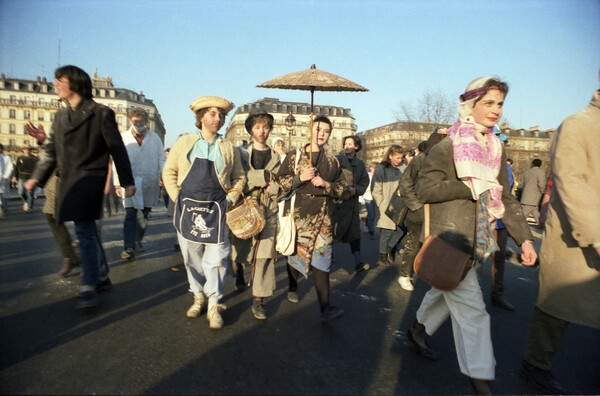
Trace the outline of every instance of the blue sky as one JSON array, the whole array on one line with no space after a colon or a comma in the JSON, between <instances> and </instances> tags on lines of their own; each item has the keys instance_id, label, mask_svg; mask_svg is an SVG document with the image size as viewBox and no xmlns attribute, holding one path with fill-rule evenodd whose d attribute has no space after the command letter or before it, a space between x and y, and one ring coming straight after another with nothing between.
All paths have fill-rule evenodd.
<instances>
[{"instance_id":1,"label":"blue sky","mask_svg":"<svg viewBox=\"0 0 600 396\"><path fill-rule=\"evenodd\" d=\"M254 88L258 84L280 75L309 68L314 63L321 69L348 78L370 89L368 93L315 92L315 103L350 108L360 131L394 122L400 102L417 102L424 91L433 89L457 99L469 81L483 75L499 76L511 85L503 114L514 129L539 125L544 129L557 127L564 118L588 103L594 90L599 88L600 50L600 0L532 1L528 0L464 1L367 1L285 1L97 0L0 0L0 71L10 77L33 79L37 76L47 76L51 81L58 62L59 33L61 41L60 63L80 66L91 74L96 67L101 76L110 75L116 86L144 92L157 106L167 129L166 145L170 146L180 133L194 131L194 116L187 106L197 97L203 95L224 96L239 105L266 97L309 102L309 92Z\"/></svg>"}]
</instances>

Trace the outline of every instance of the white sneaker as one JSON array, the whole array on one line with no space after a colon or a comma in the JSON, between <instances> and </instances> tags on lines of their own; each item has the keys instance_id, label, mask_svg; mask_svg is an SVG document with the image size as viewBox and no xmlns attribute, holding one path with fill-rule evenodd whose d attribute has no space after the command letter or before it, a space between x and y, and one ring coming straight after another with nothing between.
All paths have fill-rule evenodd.
<instances>
[{"instance_id":1,"label":"white sneaker","mask_svg":"<svg viewBox=\"0 0 600 396\"><path fill-rule=\"evenodd\" d=\"M400 276L398 279L398 281L401 287L405 290L409 291L413 291L414 289L414 287L412 283L411 282L410 277Z\"/></svg>"},{"instance_id":2,"label":"white sneaker","mask_svg":"<svg viewBox=\"0 0 600 396\"><path fill-rule=\"evenodd\" d=\"M199 317L205 305L205 298L203 294L199 294L201 295L194 295L194 302L190 308L188 309L187 314L186 314L188 318L194 318Z\"/></svg>"},{"instance_id":3,"label":"white sneaker","mask_svg":"<svg viewBox=\"0 0 600 396\"><path fill-rule=\"evenodd\" d=\"M209 327L213 329L218 329L223 327L224 323L219 311L226 309L226 306L222 304L209 302L208 306L207 317L209 321Z\"/></svg>"}]
</instances>

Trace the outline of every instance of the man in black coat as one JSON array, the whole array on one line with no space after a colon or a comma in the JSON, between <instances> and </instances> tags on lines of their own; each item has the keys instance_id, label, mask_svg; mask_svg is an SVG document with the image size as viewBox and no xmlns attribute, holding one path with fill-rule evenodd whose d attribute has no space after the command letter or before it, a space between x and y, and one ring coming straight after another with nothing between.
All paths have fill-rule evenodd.
<instances>
[{"instance_id":1,"label":"man in black coat","mask_svg":"<svg viewBox=\"0 0 600 396\"><path fill-rule=\"evenodd\" d=\"M56 197L55 217L57 222L74 221L76 233L80 243L83 273L82 286L78 308L86 308L96 306L98 302L96 292L112 288L112 284L108 276L109 271L104 252L94 221L102 216L103 191L108 172L109 154L113 157L126 197L132 196L136 190L127 153L117 126L113 110L92 100L92 86L90 77L86 72L76 66L64 66L56 70L54 86L57 90L59 98L67 102L68 106L58 111L52 127L52 132L44 147L33 175L24 185L29 191L33 191L38 184L43 185L57 168L59 179ZM36 133L36 128L28 123L28 133Z\"/></svg>"}]
</instances>

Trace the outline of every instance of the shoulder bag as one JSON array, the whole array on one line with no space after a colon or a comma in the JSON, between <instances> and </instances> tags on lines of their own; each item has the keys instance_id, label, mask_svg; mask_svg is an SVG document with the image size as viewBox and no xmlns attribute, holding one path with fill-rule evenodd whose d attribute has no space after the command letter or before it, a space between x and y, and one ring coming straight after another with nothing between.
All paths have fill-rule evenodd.
<instances>
[{"instance_id":1,"label":"shoulder bag","mask_svg":"<svg viewBox=\"0 0 600 396\"><path fill-rule=\"evenodd\" d=\"M262 208L258 205L249 197L244 197L243 193L238 189L233 189L240 192L242 199L234 208L226 213L226 222L230 230L237 238L244 239L248 239L258 234L263 230L265 223L264 214Z\"/></svg>"},{"instance_id":2,"label":"shoulder bag","mask_svg":"<svg viewBox=\"0 0 600 396\"><path fill-rule=\"evenodd\" d=\"M440 290L449 291L457 287L474 264L474 260L473 256L453 246L439 237L430 235L430 221L429 204L424 204L424 213L425 241L414 261L414 270L418 277L430 285Z\"/></svg>"},{"instance_id":3,"label":"shoulder bag","mask_svg":"<svg viewBox=\"0 0 600 396\"><path fill-rule=\"evenodd\" d=\"M280 216L278 222L278 229L276 239L276 251L285 256L289 256L294 254L296 247L296 227L294 219L294 214L296 195L294 190L291 199L290 210L286 216ZM298 165L300 155L300 151L296 149L296 157L294 170L294 174Z\"/></svg>"}]
</instances>

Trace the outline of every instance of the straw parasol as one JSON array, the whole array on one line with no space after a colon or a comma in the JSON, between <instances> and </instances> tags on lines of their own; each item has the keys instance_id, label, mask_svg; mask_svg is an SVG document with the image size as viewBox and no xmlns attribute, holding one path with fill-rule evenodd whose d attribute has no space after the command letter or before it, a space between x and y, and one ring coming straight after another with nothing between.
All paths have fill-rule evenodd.
<instances>
[{"instance_id":1,"label":"straw parasol","mask_svg":"<svg viewBox=\"0 0 600 396\"><path fill-rule=\"evenodd\" d=\"M316 68L314 63L310 69L287 74L270 80L256 86L262 88L277 88L282 89L305 90L311 92L310 141L312 142L313 119L314 91L345 91L364 92L369 90L362 86L342 77Z\"/></svg>"}]
</instances>

